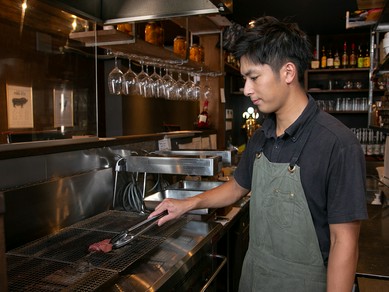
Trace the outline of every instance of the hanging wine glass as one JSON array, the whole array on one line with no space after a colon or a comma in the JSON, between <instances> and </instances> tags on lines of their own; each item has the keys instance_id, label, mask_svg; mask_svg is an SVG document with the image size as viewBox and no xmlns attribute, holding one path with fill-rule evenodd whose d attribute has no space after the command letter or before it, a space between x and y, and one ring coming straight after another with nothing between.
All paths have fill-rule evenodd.
<instances>
[{"instance_id":1,"label":"hanging wine glass","mask_svg":"<svg viewBox=\"0 0 389 292\"><path fill-rule=\"evenodd\" d=\"M204 87L203 92L203 96L205 100L209 100L212 99L213 95L213 91L210 85L209 84L208 75L206 75L206 78Z\"/></svg>"},{"instance_id":2,"label":"hanging wine glass","mask_svg":"<svg viewBox=\"0 0 389 292\"><path fill-rule=\"evenodd\" d=\"M138 74L137 77L138 83L138 87L137 91L140 95L144 95L145 97L145 86L147 82L148 75L144 70L144 60L140 60L141 70Z\"/></svg>"},{"instance_id":3,"label":"hanging wine glass","mask_svg":"<svg viewBox=\"0 0 389 292\"><path fill-rule=\"evenodd\" d=\"M200 99L201 93L201 88L199 84L199 80L198 75L193 75L194 89L193 87L192 93L193 101L198 101Z\"/></svg>"},{"instance_id":4,"label":"hanging wine glass","mask_svg":"<svg viewBox=\"0 0 389 292\"><path fill-rule=\"evenodd\" d=\"M165 99L172 99L173 97L173 91L172 91L175 81L169 72L170 72L168 68L165 68L165 74L162 78L163 84L163 95Z\"/></svg>"},{"instance_id":5,"label":"hanging wine glass","mask_svg":"<svg viewBox=\"0 0 389 292\"><path fill-rule=\"evenodd\" d=\"M136 73L132 71L131 64L131 60L129 57L128 62L129 60L129 66L128 70L123 76L123 82L122 86L123 94L128 95L134 94L137 93L137 82L138 82Z\"/></svg>"},{"instance_id":6,"label":"hanging wine glass","mask_svg":"<svg viewBox=\"0 0 389 292\"><path fill-rule=\"evenodd\" d=\"M118 68L117 63L117 54L115 54L115 66L113 70L109 73L108 78L108 85L109 91L111 94L120 95L122 92L123 72Z\"/></svg>"},{"instance_id":7,"label":"hanging wine glass","mask_svg":"<svg viewBox=\"0 0 389 292\"><path fill-rule=\"evenodd\" d=\"M174 99L178 100L182 100L184 96L184 86L185 82L182 78L182 74L179 70L178 74L178 78L173 86L172 92L173 90Z\"/></svg>"},{"instance_id":8,"label":"hanging wine glass","mask_svg":"<svg viewBox=\"0 0 389 292\"><path fill-rule=\"evenodd\" d=\"M143 85L143 96L147 98L154 97L153 92L153 80L149 74L149 67L146 63L146 71L147 77L145 77L142 81Z\"/></svg>"},{"instance_id":9,"label":"hanging wine glass","mask_svg":"<svg viewBox=\"0 0 389 292\"><path fill-rule=\"evenodd\" d=\"M193 92L195 85L195 83L191 80L189 71L188 73L187 71L187 81L185 82L183 91L184 97L187 100L193 100Z\"/></svg>"},{"instance_id":10,"label":"hanging wine glass","mask_svg":"<svg viewBox=\"0 0 389 292\"><path fill-rule=\"evenodd\" d=\"M150 76L151 81L150 85L151 91L151 95L156 98L160 98L162 94L162 85L161 87L162 81L161 77L156 71L156 66L154 63L153 68L153 72Z\"/></svg>"}]
</instances>

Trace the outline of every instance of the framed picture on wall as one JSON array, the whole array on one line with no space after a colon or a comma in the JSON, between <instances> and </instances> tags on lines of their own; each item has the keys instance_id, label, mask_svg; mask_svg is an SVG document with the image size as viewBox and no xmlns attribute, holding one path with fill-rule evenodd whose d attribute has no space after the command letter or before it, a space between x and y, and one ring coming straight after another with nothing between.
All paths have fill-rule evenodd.
<instances>
[{"instance_id":1,"label":"framed picture on wall","mask_svg":"<svg viewBox=\"0 0 389 292\"><path fill-rule=\"evenodd\" d=\"M33 111L33 104L32 87L19 86L6 84L7 105L8 129L21 128L34 128Z\"/></svg>"},{"instance_id":2,"label":"framed picture on wall","mask_svg":"<svg viewBox=\"0 0 389 292\"><path fill-rule=\"evenodd\" d=\"M68 89L54 89L53 93L54 101L53 99L54 117L54 128L63 127L74 127L73 114L73 91Z\"/></svg>"}]
</instances>

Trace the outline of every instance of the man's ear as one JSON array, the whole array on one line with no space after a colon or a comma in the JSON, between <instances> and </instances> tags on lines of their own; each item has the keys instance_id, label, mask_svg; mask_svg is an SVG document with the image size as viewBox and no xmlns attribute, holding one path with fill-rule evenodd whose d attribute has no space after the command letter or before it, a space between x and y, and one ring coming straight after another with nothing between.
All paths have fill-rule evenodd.
<instances>
[{"instance_id":1,"label":"man's ear","mask_svg":"<svg viewBox=\"0 0 389 292\"><path fill-rule=\"evenodd\" d=\"M297 79L297 69L295 65L293 63L289 62L284 65L284 74L285 82L288 84L292 83L292 82L296 77Z\"/></svg>"}]
</instances>

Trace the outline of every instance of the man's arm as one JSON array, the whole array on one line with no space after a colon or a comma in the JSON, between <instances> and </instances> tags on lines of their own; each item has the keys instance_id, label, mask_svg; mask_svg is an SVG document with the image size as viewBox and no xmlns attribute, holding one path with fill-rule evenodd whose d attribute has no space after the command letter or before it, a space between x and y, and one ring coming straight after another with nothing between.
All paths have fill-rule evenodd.
<instances>
[{"instance_id":1,"label":"man's arm","mask_svg":"<svg viewBox=\"0 0 389 292\"><path fill-rule=\"evenodd\" d=\"M196 196L178 200L179 199L166 199L161 202L150 215L149 217L155 216L167 210L169 214L158 220L158 226L172 219L179 217L190 210L208 208L219 208L231 205L248 193L247 189L243 188L233 179L215 188L202 193Z\"/></svg>"},{"instance_id":2,"label":"man's arm","mask_svg":"<svg viewBox=\"0 0 389 292\"><path fill-rule=\"evenodd\" d=\"M352 287L354 282L356 269L358 258L358 243L360 228L360 221L355 221L355 222L336 224L330 224L330 231L331 245L328 263L327 280L327 291L336 292L348 292L352 291Z\"/></svg>"}]
</instances>

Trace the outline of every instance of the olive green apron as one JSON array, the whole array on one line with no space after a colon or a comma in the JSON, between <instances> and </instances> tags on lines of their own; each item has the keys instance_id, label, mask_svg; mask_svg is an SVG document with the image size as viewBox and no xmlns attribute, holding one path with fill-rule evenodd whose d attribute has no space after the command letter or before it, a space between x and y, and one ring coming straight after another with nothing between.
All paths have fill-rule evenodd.
<instances>
[{"instance_id":1,"label":"olive green apron","mask_svg":"<svg viewBox=\"0 0 389 292\"><path fill-rule=\"evenodd\" d=\"M239 288L240 292L255 291L277 292L284 291L316 291L326 291L326 269L324 265L317 237L300 178L300 169L296 164L310 132L311 125L309 125L303 135L290 163L272 163L263 155L262 150L265 143L261 146L254 163L253 178L250 203L250 238L249 247L245 257Z\"/></svg>"}]
</instances>

